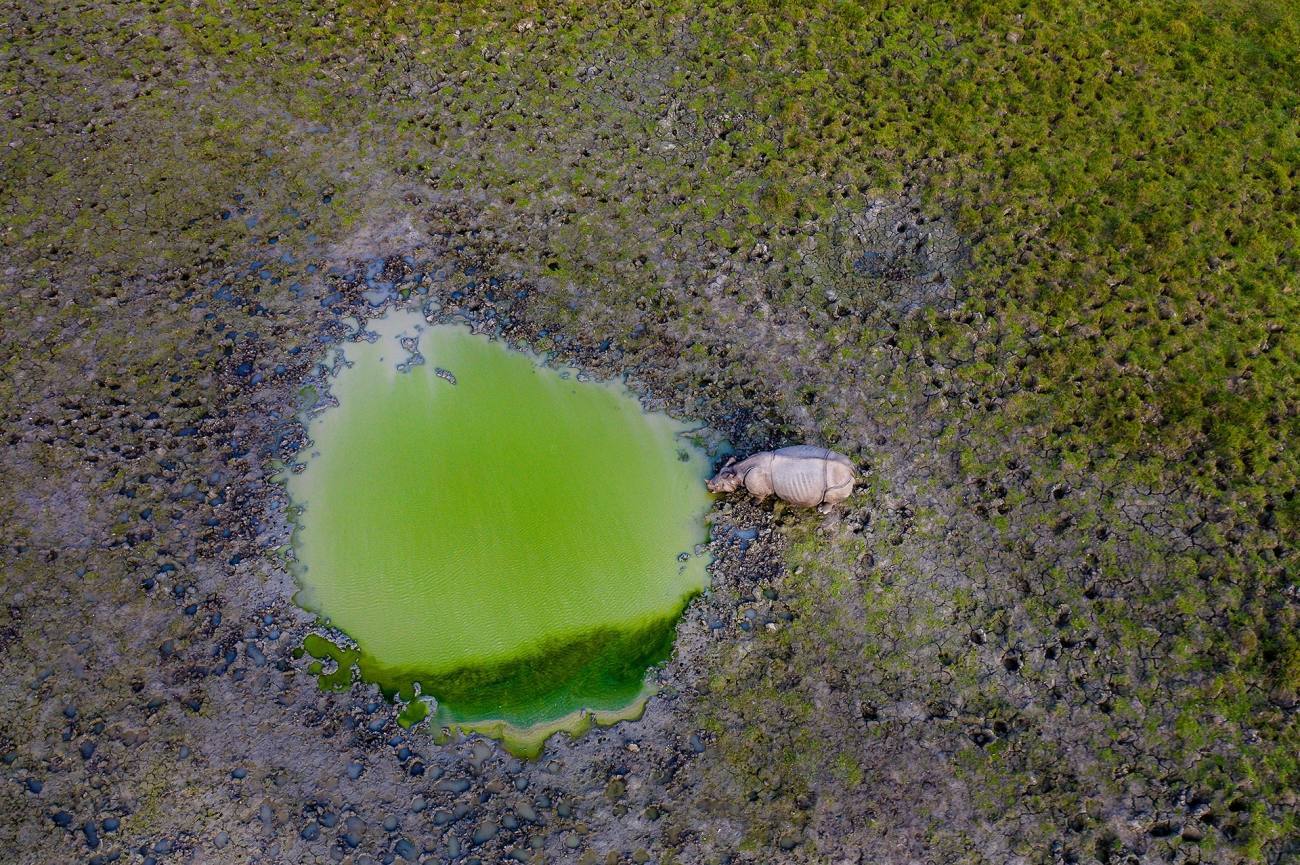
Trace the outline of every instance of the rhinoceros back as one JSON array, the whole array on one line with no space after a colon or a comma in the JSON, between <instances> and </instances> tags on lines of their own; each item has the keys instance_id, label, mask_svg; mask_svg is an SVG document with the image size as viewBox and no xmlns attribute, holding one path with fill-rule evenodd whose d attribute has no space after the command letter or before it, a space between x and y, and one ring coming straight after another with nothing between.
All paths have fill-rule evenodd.
<instances>
[{"instance_id":1,"label":"rhinoceros back","mask_svg":"<svg viewBox=\"0 0 1300 865\"><path fill-rule=\"evenodd\" d=\"M821 447L809 445L797 445L778 449L772 453L781 456L786 456L794 458L811 458L827 460L838 463L852 470L854 466L849 458L837 452Z\"/></svg>"},{"instance_id":2,"label":"rhinoceros back","mask_svg":"<svg viewBox=\"0 0 1300 865\"><path fill-rule=\"evenodd\" d=\"M803 445L779 449L774 452L771 467L773 492L782 499L796 505L811 507L821 504L829 488L842 485L844 476L851 477L852 466L848 459L827 449L813 446Z\"/></svg>"}]
</instances>

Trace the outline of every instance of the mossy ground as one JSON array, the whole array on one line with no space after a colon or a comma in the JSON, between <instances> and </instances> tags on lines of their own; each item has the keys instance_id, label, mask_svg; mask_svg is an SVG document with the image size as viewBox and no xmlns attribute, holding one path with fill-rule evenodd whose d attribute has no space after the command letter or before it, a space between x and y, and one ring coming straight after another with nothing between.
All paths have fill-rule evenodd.
<instances>
[{"instance_id":1,"label":"mossy ground","mask_svg":"<svg viewBox=\"0 0 1300 865\"><path fill-rule=\"evenodd\" d=\"M651 399L726 430L741 449L817 439L869 466L869 490L838 520L781 512L707 603L732 612L662 703L701 746L663 751L610 807L551 817L551 830L483 842L558 858L653 853L659 861L917 859L948 861L1284 861L1297 855L1297 517L1297 195L1300 14L1284 2L828 3L311 4L269 0L234 5L4 3L0 230L5 304L0 385L8 457L0 464L8 604L0 613L7 785L0 839L35 862L93 855L77 838L49 830L54 799L81 818L116 808L132 847L161 836L212 845L224 765L171 772L167 748L249 707L266 697L200 674L242 643L266 646L282 537L258 504L272 460L294 448L297 388L362 301L328 267L426 246L446 270L433 292L479 314L490 309L531 343L631 377ZM231 835L268 858L312 858L268 776L268 811ZM248 680L296 694L293 675L253 659ZM74 753L97 713L106 723L97 757ZM61 741L57 702L76 696L80 714ZM440 829L438 857L471 843L467 831ZM292 751L284 728L259 721L258 737ZM335 704L301 711L333 732ZM36 795L21 785L35 776L61 778ZM118 609L134 629L104 623L102 610ZM761 518L745 505L722 520Z\"/></svg>"}]
</instances>

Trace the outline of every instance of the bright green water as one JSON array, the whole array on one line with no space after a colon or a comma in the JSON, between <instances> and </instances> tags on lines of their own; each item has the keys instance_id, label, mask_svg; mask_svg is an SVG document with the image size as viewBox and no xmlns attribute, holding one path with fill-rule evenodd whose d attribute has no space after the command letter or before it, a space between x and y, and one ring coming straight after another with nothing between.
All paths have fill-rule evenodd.
<instances>
[{"instance_id":1,"label":"bright green water","mask_svg":"<svg viewBox=\"0 0 1300 865\"><path fill-rule=\"evenodd\" d=\"M391 314L367 325L381 337L345 347L350 363L330 384L339 405L322 413L308 428L314 444L305 469L288 480L292 500L305 507L295 537L302 589L299 600L353 638L361 649L357 663L363 677L409 697L414 681L438 700L437 722L526 729L563 728L586 709L601 714L626 709L642 697L647 667L668 657L675 622L688 598L706 585L705 559L694 555L678 560L704 539L703 516L710 502L702 482L709 468L703 454L686 440L680 424L663 415L645 413L625 388L576 380L458 326L427 327L417 314ZM425 363L399 373L397 366L411 359L398 338L417 335ZM435 367L451 371L456 385L436 375Z\"/></svg>"}]
</instances>

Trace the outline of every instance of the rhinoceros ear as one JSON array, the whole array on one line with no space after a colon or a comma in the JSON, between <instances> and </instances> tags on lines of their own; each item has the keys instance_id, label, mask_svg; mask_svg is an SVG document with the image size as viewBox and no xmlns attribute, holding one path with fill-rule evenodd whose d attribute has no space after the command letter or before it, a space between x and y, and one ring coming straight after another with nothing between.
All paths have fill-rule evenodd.
<instances>
[{"instance_id":1,"label":"rhinoceros ear","mask_svg":"<svg viewBox=\"0 0 1300 865\"><path fill-rule=\"evenodd\" d=\"M726 462L723 467L724 468L730 467L732 465L737 461L735 456L731 456Z\"/></svg>"}]
</instances>

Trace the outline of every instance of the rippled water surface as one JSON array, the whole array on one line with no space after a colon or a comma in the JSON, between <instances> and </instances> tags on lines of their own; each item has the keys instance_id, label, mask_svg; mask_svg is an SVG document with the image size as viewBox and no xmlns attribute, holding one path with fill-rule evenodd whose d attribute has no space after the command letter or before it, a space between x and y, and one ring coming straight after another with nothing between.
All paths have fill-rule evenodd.
<instances>
[{"instance_id":1,"label":"rippled water surface","mask_svg":"<svg viewBox=\"0 0 1300 865\"><path fill-rule=\"evenodd\" d=\"M682 423L645 411L623 387L585 382L459 326L426 326L418 314L392 313L367 325L379 338L346 345L348 362L330 384L338 403L312 421L306 469L290 478L290 495L303 509L295 539L302 586L299 600L357 641L361 675L409 698L415 682L436 699L440 722L494 722L516 730L574 719L585 711L616 712L636 703L644 691L645 670L670 652L674 622L688 598L706 585L705 558L690 553L704 538L706 456L685 437Z\"/></svg>"}]
</instances>

